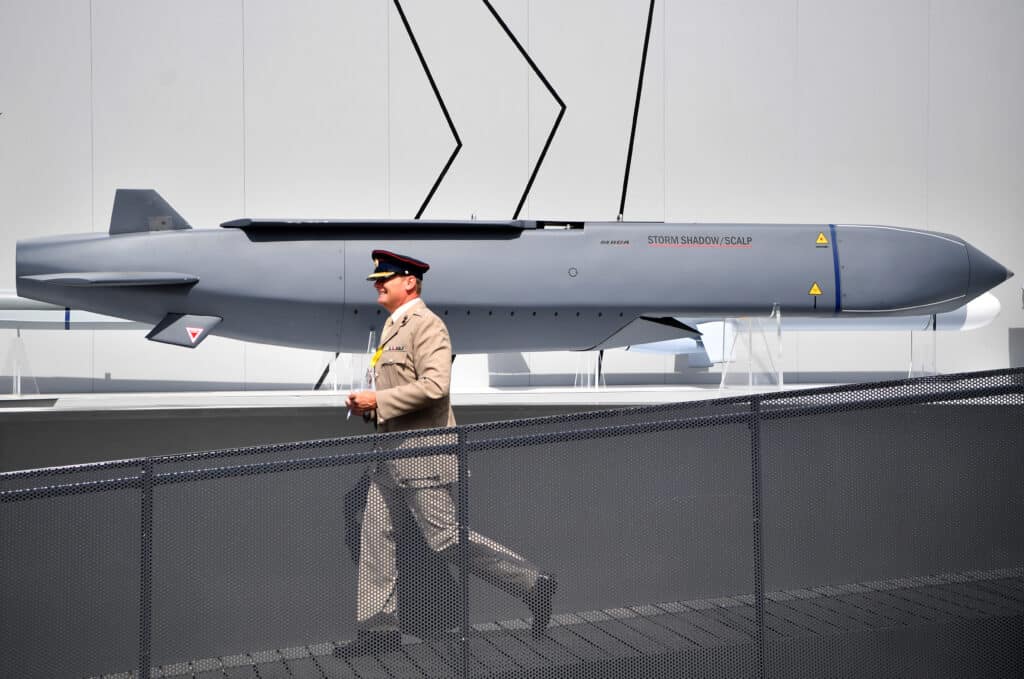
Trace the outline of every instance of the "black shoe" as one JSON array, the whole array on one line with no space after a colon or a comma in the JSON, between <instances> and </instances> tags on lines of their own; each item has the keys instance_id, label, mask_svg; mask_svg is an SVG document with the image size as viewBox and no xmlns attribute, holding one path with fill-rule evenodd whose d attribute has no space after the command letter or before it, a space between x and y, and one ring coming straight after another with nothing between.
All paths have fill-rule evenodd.
<instances>
[{"instance_id":1,"label":"black shoe","mask_svg":"<svg viewBox=\"0 0 1024 679\"><path fill-rule=\"evenodd\" d=\"M552 610L552 599L557 589L557 582L551 575L542 574L537 577L536 583L523 597L533 617L531 628L534 637L543 635L550 621Z\"/></svg>"},{"instance_id":2,"label":"black shoe","mask_svg":"<svg viewBox=\"0 0 1024 679\"><path fill-rule=\"evenodd\" d=\"M358 656L377 655L401 650L401 642L402 636L400 630L374 630L368 631L360 630L357 639L335 647L333 653L336 658L343 659L350 659Z\"/></svg>"}]
</instances>

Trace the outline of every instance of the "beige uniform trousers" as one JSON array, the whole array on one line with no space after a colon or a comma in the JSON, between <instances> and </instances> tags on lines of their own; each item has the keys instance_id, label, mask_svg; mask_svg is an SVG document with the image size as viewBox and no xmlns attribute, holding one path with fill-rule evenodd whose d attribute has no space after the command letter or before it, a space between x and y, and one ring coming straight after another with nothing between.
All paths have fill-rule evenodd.
<instances>
[{"instance_id":1,"label":"beige uniform trousers","mask_svg":"<svg viewBox=\"0 0 1024 679\"><path fill-rule=\"evenodd\" d=\"M402 502L408 506L429 547L455 563L458 558L458 528L456 508L452 493L458 488L455 484L417 488L397 486L389 474L375 471L371 476L361 530L357 599L357 622L360 630L398 629L396 580L397 576L394 517ZM521 597L536 584L538 572L533 564L509 549L471 530L469 536L469 571L493 585L513 595Z\"/></svg>"}]
</instances>

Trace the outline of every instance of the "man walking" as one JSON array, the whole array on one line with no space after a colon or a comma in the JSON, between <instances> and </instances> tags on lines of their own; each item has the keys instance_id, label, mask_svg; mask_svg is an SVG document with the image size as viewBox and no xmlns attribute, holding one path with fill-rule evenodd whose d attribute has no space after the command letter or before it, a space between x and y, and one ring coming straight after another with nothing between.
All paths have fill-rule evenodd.
<instances>
[{"instance_id":1,"label":"man walking","mask_svg":"<svg viewBox=\"0 0 1024 679\"><path fill-rule=\"evenodd\" d=\"M375 284L378 304L391 313L381 335L382 342L370 362L377 390L350 392L345 405L355 414L372 413L381 432L391 432L455 425L449 397L452 357L450 337L443 321L427 308L420 296L423 277L430 265L413 258L377 249L372 253L375 269L367 278ZM357 597L358 639L336 648L335 655L344 658L399 650L402 636L398 626L394 519L401 504L407 505L429 547L451 560L456 559L459 536L454 496L458 475L457 460L452 454L379 461L372 469L361 531ZM551 618L551 601L558 585L550 575L540 573L528 560L480 534L469 531L469 571L524 601L531 612L533 634L543 634Z\"/></svg>"}]
</instances>

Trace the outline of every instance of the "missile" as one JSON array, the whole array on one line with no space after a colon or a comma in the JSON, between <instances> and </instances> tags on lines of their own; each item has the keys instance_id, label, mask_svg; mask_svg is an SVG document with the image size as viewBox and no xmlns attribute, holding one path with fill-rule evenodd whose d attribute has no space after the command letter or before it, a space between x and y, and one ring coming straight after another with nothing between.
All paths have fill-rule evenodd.
<instances>
[{"instance_id":1,"label":"missile","mask_svg":"<svg viewBox=\"0 0 1024 679\"><path fill-rule=\"evenodd\" d=\"M149 325L151 340L195 348L210 334L263 343L332 351L361 352L386 319L366 278L373 249L382 248L412 256L432 264L422 292L429 306L447 322L457 354L607 348L701 336L698 330L683 320L767 315L776 307L785 319L831 319L935 316L958 310L1013 275L1003 266L957 236L897 227L841 224L723 224L517 220L506 221L328 220L236 219L212 229L194 229L152 189L117 191L109 232L23 240L17 244L17 294L22 297Z\"/></svg>"}]
</instances>

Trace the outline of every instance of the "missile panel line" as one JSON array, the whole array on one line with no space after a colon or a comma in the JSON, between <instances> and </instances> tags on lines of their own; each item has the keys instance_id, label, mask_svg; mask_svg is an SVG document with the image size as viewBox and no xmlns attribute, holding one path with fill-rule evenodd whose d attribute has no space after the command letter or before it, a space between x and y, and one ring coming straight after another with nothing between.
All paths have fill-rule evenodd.
<instances>
[{"instance_id":1,"label":"missile panel line","mask_svg":"<svg viewBox=\"0 0 1024 679\"><path fill-rule=\"evenodd\" d=\"M841 284L840 263L838 249L838 243L836 235L836 228L835 224L829 224L832 255L834 267L835 289L835 311L838 315L842 310L842 305L841 301L842 297Z\"/></svg>"},{"instance_id":2,"label":"missile panel line","mask_svg":"<svg viewBox=\"0 0 1024 679\"><path fill-rule=\"evenodd\" d=\"M875 314L886 313L890 313L898 311L908 311L927 308L947 304L954 301L966 298L966 295L958 295L958 296L936 302L929 302L928 304L892 309L883 309L879 310L871 309L846 309L845 311L852 313Z\"/></svg>"},{"instance_id":3,"label":"missile panel line","mask_svg":"<svg viewBox=\"0 0 1024 679\"><path fill-rule=\"evenodd\" d=\"M927 236L959 245L965 244L960 240L937 233L918 229L913 229L883 225L863 224L835 224L844 228L855 228L884 230L905 231Z\"/></svg>"},{"instance_id":4,"label":"missile panel line","mask_svg":"<svg viewBox=\"0 0 1024 679\"><path fill-rule=\"evenodd\" d=\"M520 213L559 126L566 111L566 105L515 36L502 18L497 12L489 0L482 0L484 4L532 69L558 104L560 109L555 121L551 129L521 197L512 218L517 220Z\"/></svg>"},{"instance_id":5,"label":"missile panel line","mask_svg":"<svg viewBox=\"0 0 1024 679\"><path fill-rule=\"evenodd\" d=\"M620 203L617 215L621 221L624 211L629 177L634 148L635 138L646 66L654 10L655 0L651 0L649 8L643 45L638 82L634 106L631 130L629 139L625 169Z\"/></svg>"}]
</instances>

